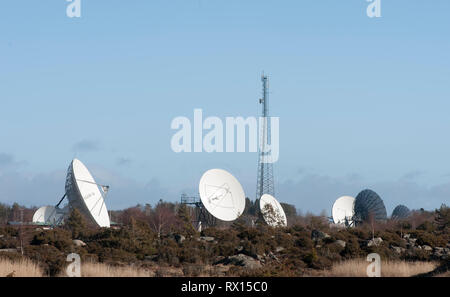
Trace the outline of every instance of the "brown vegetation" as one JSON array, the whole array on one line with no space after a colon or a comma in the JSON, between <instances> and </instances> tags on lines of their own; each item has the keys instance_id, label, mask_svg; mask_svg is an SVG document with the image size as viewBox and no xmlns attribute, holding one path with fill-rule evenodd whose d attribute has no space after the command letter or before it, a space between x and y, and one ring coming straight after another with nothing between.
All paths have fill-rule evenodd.
<instances>
[{"instance_id":1,"label":"brown vegetation","mask_svg":"<svg viewBox=\"0 0 450 297\"><path fill-rule=\"evenodd\" d=\"M11 249L15 251L23 243L23 258L20 252L0 252L0 258L8 258L9 263L28 261L38 263L41 275L56 276L63 274L67 265L66 256L71 253L79 254L83 263L82 274L88 276L152 276L180 275L191 276L211 275L246 276L267 276L354 275L359 268L368 266L366 261L357 260L375 252L380 254L386 269L383 273L387 276L406 276L428 272L440 261L444 263L450 261L448 256L450 237L448 207L444 206L434 212L416 211L409 220L364 225L354 228L337 228L329 224L324 217L294 215L290 210L289 227L271 228L259 220L253 228L246 219L257 213L254 204L249 204L246 209L254 214L244 213L243 217L231 224L219 224L215 227L206 228L200 233L196 232L192 223L192 210L185 206L160 201L153 209L149 204L144 207L138 206L113 214L113 218L121 223L120 227L107 229L93 228L87 225L80 214L73 211L64 227L51 230L43 230L34 226L25 227L11 226L0 227L0 249ZM74 239L84 241L85 246L75 245ZM375 244L369 244L373 238L382 238Z\"/></svg>"},{"instance_id":2,"label":"brown vegetation","mask_svg":"<svg viewBox=\"0 0 450 297\"><path fill-rule=\"evenodd\" d=\"M429 272L436 268L437 264L432 262L418 262L396 261L381 261L381 277L406 277L415 276L419 274ZM367 270L368 262L364 259L354 259L336 263L335 263L331 269L323 272L322 276L339 277L366 277L367 275L366 268Z\"/></svg>"},{"instance_id":3,"label":"brown vegetation","mask_svg":"<svg viewBox=\"0 0 450 297\"><path fill-rule=\"evenodd\" d=\"M38 264L35 263L30 260L26 259L18 259L14 260L8 259L0 259L0 277L4 277L8 276L13 277L39 277L43 276L43 271Z\"/></svg>"}]
</instances>

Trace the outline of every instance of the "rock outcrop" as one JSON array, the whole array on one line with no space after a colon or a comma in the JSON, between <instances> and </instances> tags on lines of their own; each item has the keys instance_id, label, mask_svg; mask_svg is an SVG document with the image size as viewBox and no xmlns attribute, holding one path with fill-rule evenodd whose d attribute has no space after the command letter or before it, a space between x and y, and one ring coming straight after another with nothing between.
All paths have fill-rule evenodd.
<instances>
[{"instance_id":1,"label":"rock outcrop","mask_svg":"<svg viewBox=\"0 0 450 297\"><path fill-rule=\"evenodd\" d=\"M324 232L317 230L313 230L311 234L311 239L315 241L324 240L322 239L330 238L330 235Z\"/></svg>"},{"instance_id":2,"label":"rock outcrop","mask_svg":"<svg viewBox=\"0 0 450 297\"><path fill-rule=\"evenodd\" d=\"M76 239L72 241L74 245L78 247L82 247L86 246L86 242L85 244L83 241Z\"/></svg>"},{"instance_id":3,"label":"rock outcrop","mask_svg":"<svg viewBox=\"0 0 450 297\"><path fill-rule=\"evenodd\" d=\"M379 246L383 241L384 240L380 237L378 237L368 241L367 244L368 247L375 246Z\"/></svg>"},{"instance_id":4,"label":"rock outcrop","mask_svg":"<svg viewBox=\"0 0 450 297\"><path fill-rule=\"evenodd\" d=\"M236 255L227 257L222 260L221 260L214 264L219 264L230 265L241 266L250 269L257 269L262 267L262 264L257 260L249 256L243 254L240 254Z\"/></svg>"}]
</instances>

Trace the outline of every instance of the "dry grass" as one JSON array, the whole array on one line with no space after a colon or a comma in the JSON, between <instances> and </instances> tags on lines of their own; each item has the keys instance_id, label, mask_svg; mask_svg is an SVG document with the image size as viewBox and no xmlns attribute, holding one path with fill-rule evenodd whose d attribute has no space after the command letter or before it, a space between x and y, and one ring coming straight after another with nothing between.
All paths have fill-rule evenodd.
<instances>
[{"instance_id":1,"label":"dry grass","mask_svg":"<svg viewBox=\"0 0 450 297\"><path fill-rule=\"evenodd\" d=\"M87 263L82 264L81 268L83 277L153 277L159 272L152 269L146 269L129 266L121 267L113 266L101 263ZM437 267L437 263L423 262L387 261L382 261L381 266L381 275L384 277L408 277L432 271ZM0 277L6 276L14 271L14 277L43 277L43 271L37 264L28 259L24 259L12 261L7 259L0 259ZM314 276L347 277L367 277L366 270L369 263L363 259L355 259L337 263L333 266L331 270L320 272ZM165 271L160 267L154 269L160 270L159 273L166 276L179 276L180 270L176 274L171 271ZM440 275L446 277L450 276L448 272ZM60 275L65 277L65 272Z\"/></svg>"},{"instance_id":2,"label":"dry grass","mask_svg":"<svg viewBox=\"0 0 450 297\"><path fill-rule=\"evenodd\" d=\"M122 267L111 266L106 264L100 263L84 263L81 267L81 275L84 277L151 277L155 275L154 271L142 269L130 266Z\"/></svg>"},{"instance_id":3,"label":"dry grass","mask_svg":"<svg viewBox=\"0 0 450 297\"><path fill-rule=\"evenodd\" d=\"M395 261L381 261L381 277L408 277L423 273L429 272L433 270L437 267L437 263L425 262L417 262ZM338 277L367 277L366 269L370 263L362 259L354 259L334 264L330 271L325 272L325 276Z\"/></svg>"},{"instance_id":4,"label":"dry grass","mask_svg":"<svg viewBox=\"0 0 450 297\"><path fill-rule=\"evenodd\" d=\"M12 273L16 277L43 277L43 270L35 263L30 260L26 259L17 260L13 261L6 259L0 259L0 277L4 277Z\"/></svg>"}]
</instances>

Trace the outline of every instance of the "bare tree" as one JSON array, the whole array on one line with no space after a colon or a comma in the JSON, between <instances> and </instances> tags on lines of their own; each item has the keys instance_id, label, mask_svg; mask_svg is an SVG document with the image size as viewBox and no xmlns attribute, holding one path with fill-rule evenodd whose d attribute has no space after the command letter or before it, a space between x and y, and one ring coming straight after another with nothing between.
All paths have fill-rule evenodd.
<instances>
[{"instance_id":1,"label":"bare tree","mask_svg":"<svg viewBox=\"0 0 450 297\"><path fill-rule=\"evenodd\" d=\"M163 202L161 199L151 212L150 216L149 216L148 220L152 229L157 233L159 238L163 232L167 232L169 228L177 222L176 214L174 210L174 204Z\"/></svg>"},{"instance_id":2,"label":"bare tree","mask_svg":"<svg viewBox=\"0 0 450 297\"><path fill-rule=\"evenodd\" d=\"M132 221L132 219L141 221L145 221L145 215L138 205L124 210L120 215L120 217L122 224L126 225L131 225Z\"/></svg>"}]
</instances>

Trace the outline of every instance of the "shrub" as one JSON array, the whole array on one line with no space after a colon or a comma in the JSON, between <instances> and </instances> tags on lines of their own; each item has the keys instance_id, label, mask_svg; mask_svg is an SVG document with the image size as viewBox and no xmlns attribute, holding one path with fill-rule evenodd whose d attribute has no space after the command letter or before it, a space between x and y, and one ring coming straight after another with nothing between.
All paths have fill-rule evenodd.
<instances>
[{"instance_id":1,"label":"shrub","mask_svg":"<svg viewBox=\"0 0 450 297\"><path fill-rule=\"evenodd\" d=\"M436 210L436 222L440 230L445 230L450 228L450 207L446 206L448 205L442 204L444 205L441 205L440 209Z\"/></svg>"},{"instance_id":2,"label":"shrub","mask_svg":"<svg viewBox=\"0 0 450 297\"><path fill-rule=\"evenodd\" d=\"M417 239L416 243L419 245L428 245L432 247L441 246L445 246L447 243L444 236L439 236L441 235L431 232L429 232L420 230L416 230L410 233L415 236Z\"/></svg>"},{"instance_id":3,"label":"shrub","mask_svg":"<svg viewBox=\"0 0 450 297\"><path fill-rule=\"evenodd\" d=\"M42 245L47 244L53 246L61 251L67 251L71 248L72 244L71 234L67 231L62 229L55 229L49 230L39 232L39 233L34 235L30 245Z\"/></svg>"},{"instance_id":4,"label":"shrub","mask_svg":"<svg viewBox=\"0 0 450 297\"><path fill-rule=\"evenodd\" d=\"M44 245L34 246L33 245L25 247L24 252L25 255L36 262L40 263L41 267L44 269L44 273L49 276L55 276L62 272L66 265L66 259L67 255L58 250L57 248L50 245Z\"/></svg>"},{"instance_id":5,"label":"shrub","mask_svg":"<svg viewBox=\"0 0 450 297\"><path fill-rule=\"evenodd\" d=\"M428 232L432 232L436 230L436 226L431 222L427 221L423 223L416 228L418 230L426 231Z\"/></svg>"},{"instance_id":6,"label":"shrub","mask_svg":"<svg viewBox=\"0 0 450 297\"><path fill-rule=\"evenodd\" d=\"M313 242L309 233L305 232L298 232L294 235L295 237L295 246L306 249L311 249L313 246Z\"/></svg>"},{"instance_id":7,"label":"shrub","mask_svg":"<svg viewBox=\"0 0 450 297\"><path fill-rule=\"evenodd\" d=\"M362 254L360 247L360 246L357 239L352 238L348 240L344 249L341 253L341 256L347 259L354 258L361 256Z\"/></svg>"},{"instance_id":8,"label":"shrub","mask_svg":"<svg viewBox=\"0 0 450 297\"><path fill-rule=\"evenodd\" d=\"M80 237L86 229L86 223L83 217L79 211L75 208L71 210L70 214L65 223L65 227L72 232L72 238L76 239Z\"/></svg>"}]
</instances>

